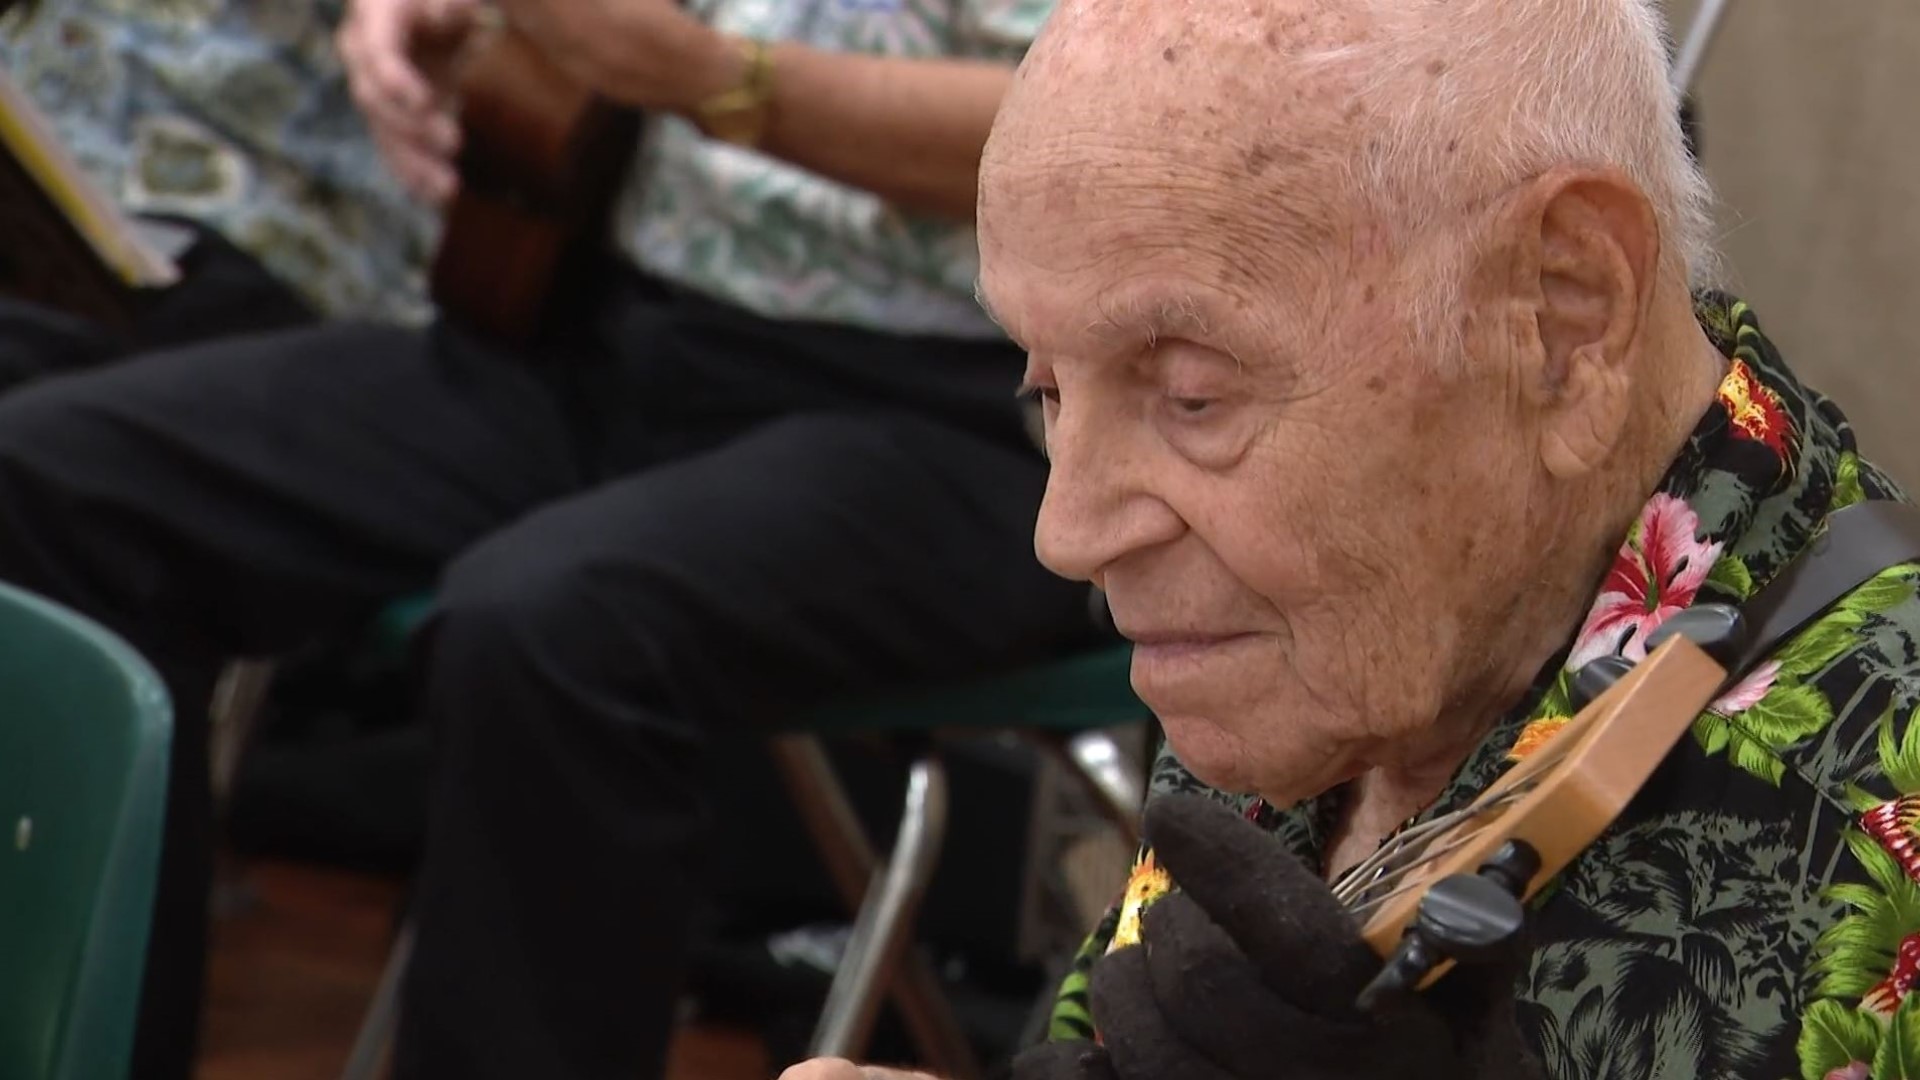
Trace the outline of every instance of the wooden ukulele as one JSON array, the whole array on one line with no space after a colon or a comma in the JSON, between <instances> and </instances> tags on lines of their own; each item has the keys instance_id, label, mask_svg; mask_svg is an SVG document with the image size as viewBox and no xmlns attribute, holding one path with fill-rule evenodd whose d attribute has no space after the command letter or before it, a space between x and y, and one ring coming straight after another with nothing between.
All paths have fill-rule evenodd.
<instances>
[{"instance_id":1,"label":"wooden ukulele","mask_svg":"<svg viewBox=\"0 0 1920 1080\"><path fill-rule=\"evenodd\" d=\"M1425 987L1455 961L1471 962L1497 956L1513 942L1526 920L1522 904L1596 840L1628 804L1691 724L1729 684L1867 580L1891 567L1920 561L1920 508L1896 501L1862 502L1833 513L1808 547L1738 610L1710 603L1675 613L1647 637L1648 657L1636 665L1614 655L1594 661L1573 675L1570 695L1579 712L1546 743L1508 771L1467 807L1404 831L1336 882L1333 891L1362 921L1364 938L1388 962L1360 999L1363 1008L1383 994Z\"/></svg>"},{"instance_id":2,"label":"wooden ukulele","mask_svg":"<svg viewBox=\"0 0 1920 1080\"><path fill-rule=\"evenodd\" d=\"M449 207L430 276L431 295L442 310L481 332L513 343L530 340L550 314L554 300L578 283L583 256L591 255L608 221L638 140L641 114L606 101L551 63L527 37L496 19L466 46L459 82L463 144L458 166L460 186Z\"/></svg>"},{"instance_id":3,"label":"wooden ukulele","mask_svg":"<svg viewBox=\"0 0 1920 1080\"><path fill-rule=\"evenodd\" d=\"M1523 903L1594 842L1621 812L1728 679L1727 669L1699 644L1676 632L1647 659L1628 670L1620 664L1616 680L1535 752L1515 765L1469 806L1407 830L1336 882L1334 894L1363 920L1363 936L1388 963L1360 1000L1363 1008L1384 992L1422 988L1438 978L1454 961L1470 962L1495 955L1512 941L1524 922Z\"/></svg>"}]
</instances>

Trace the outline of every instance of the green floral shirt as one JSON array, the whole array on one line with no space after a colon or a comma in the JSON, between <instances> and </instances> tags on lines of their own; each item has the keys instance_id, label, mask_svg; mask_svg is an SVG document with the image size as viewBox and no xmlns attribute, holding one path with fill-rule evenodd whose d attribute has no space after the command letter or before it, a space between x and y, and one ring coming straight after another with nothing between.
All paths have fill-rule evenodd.
<instances>
[{"instance_id":1,"label":"green floral shirt","mask_svg":"<svg viewBox=\"0 0 1920 1080\"><path fill-rule=\"evenodd\" d=\"M770 317L850 324L895 333L992 340L1003 337L974 299L979 259L972 225L908 214L869 193L759 153L702 137L685 121L665 117L653 125L615 220L616 241L637 264L650 272ZM1054 0L688 0L689 9L722 31L768 40L802 42L828 51L908 58L962 58L1017 64L1050 13Z\"/></svg>"},{"instance_id":2,"label":"green floral shirt","mask_svg":"<svg viewBox=\"0 0 1920 1080\"><path fill-rule=\"evenodd\" d=\"M1858 1080L1920 1076L1920 935L1920 565L1903 565L1878 575L1788 642L1712 705L1614 825L1543 892L1534 909L1534 953L1518 989L1521 1021L1552 1077L1585 1080L1711 1078ZM1502 719L1420 821L1466 804L1512 763L1550 739L1569 713L1568 673L1598 655L1643 656L1645 636L1673 613L1698 602L1742 602L1807 545L1830 512L1859 500L1903 498L1888 479L1858 457L1850 425L1833 403L1795 380L1743 302L1703 293L1698 318L1731 362L1717 398L1631 530L1576 637L1517 709ZM1173 885L1144 850L1123 897L1084 946L1054 1011L1054 1037L1091 1035L1086 980L1097 957L1138 940L1141 910ZM1153 792L1203 791L1234 804L1312 866L1321 867L1339 792L1287 809L1207 790L1164 750L1154 767Z\"/></svg>"},{"instance_id":3,"label":"green floral shirt","mask_svg":"<svg viewBox=\"0 0 1920 1080\"><path fill-rule=\"evenodd\" d=\"M40 0L0 20L0 68L27 93L89 177L127 212L185 217L218 231L327 314L418 322L429 316L423 269L438 234L438 215L407 197L383 165L352 101L331 40L344 0Z\"/></svg>"}]
</instances>

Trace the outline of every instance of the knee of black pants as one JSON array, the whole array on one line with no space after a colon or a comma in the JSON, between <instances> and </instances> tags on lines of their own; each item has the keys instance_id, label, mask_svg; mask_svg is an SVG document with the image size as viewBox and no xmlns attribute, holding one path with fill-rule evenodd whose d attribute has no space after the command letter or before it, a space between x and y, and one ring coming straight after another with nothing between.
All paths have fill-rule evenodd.
<instances>
[{"instance_id":1,"label":"knee of black pants","mask_svg":"<svg viewBox=\"0 0 1920 1080\"><path fill-rule=\"evenodd\" d=\"M0 458L9 468L42 460L55 448L71 443L85 411L73 389L76 383L63 381L45 382L0 396Z\"/></svg>"},{"instance_id":2,"label":"knee of black pants","mask_svg":"<svg viewBox=\"0 0 1920 1080\"><path fill-rule=\"evenodd\" d=\"M121 598L100 594L102 576L81 566L86 555L117 542L118 537L88 524L85 508L111 496L112 477L101 448L94 442L89 410L83 395L75 392L79 379L56 379L0 396L0 578L101 617L98 604Z\"/></svg>"},{"instance_id":3,"label":"knee of black pants","mask_svg":"<svg viewBox=\"0 0 1920 1080\"><path fill-rule=\"evenodd\" d=\"M596 766L625 785L660 781L675 787L697 760L704 723L676 702L660 636L672 621L659 590L647 587L645 570L623 565L617 588L594 565L559 546L533 543L511 532L481 543L458 558L445 573L417 655L428 714L449 752L498 758L523 771L533 766L515 755L544 757L562 771Z\"/></svg>"},{"instance_id":4,"label":"knee of black pants","mask_svg":"<svg viewBox=\"0 0 1920 1080\"><path fill-rule=\"evenodd\" d=\"M125 345L100 324L59 311L9 297L0 297L0 394L40 378L79 371L107 362L123 351Z\"/></svg>"},{"instance_id":5,"label":"knee of black pants","mask_svg":"<svg viewBox=\"0 0 1920 1080\"><path fill-rule=\"evenodd\" d=\"M522 528L483 541L450 565L415 648L425 712L437 735L428 842L415 900L420 938L409 978L396 1076L545 1076L568 1061L571 1075L637 1075L663 1043L707 819L695 728L660 699L660 675L642 639L649 593L623 591L615 605L590 563Z\"/></svg>"}]
</instances>

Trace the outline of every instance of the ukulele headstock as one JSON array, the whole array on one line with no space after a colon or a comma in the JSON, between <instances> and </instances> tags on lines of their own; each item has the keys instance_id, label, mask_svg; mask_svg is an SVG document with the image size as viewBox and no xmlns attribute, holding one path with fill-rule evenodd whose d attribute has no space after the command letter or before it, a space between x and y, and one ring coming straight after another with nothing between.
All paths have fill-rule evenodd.
<instances>
[{"instance_id":1,"label":"ukulele headstock","mask_svg":"<svg viewBox=\"0 0 1920 1080\"><path fill-rule=\"evenodd\" d=\"M1432 983L1456 957L1435 949L1431 937L1452 935L1466 961L1480 939L1490 940L1520 917L1520 905L1601 836L1722 687L1728 672L1714 656L1727 651L1710 634L1705 648L1683 631L1664 635L1653 653L1636 665L1588 682L1594 698L1545 744L1514 765L1468 807L1405 831L1337 883L1335 891L1363 920L1363 937L1389 964L1370 992Z\"/></svg>"}]
</instances>

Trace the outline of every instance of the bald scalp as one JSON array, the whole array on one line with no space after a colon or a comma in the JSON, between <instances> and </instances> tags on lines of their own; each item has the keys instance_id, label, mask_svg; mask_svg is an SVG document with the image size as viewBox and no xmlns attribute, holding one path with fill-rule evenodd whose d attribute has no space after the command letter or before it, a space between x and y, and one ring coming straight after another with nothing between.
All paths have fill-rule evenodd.
<instances>
[{"instance_id":1,"label":"bald scalp","mask_svg":"<svg viewBox=\"0 0 1920 1080\"><path fill-rule=\"evenodd\" d=\"M981 228L992 229L990 202L1004 196L1042 198L1050 210L1064 210L1076 198L1126 198L1126 189L1159 190L1189 206L1218 204L1196 215L1224 241L1261 244L1286 261L1324 261L1354 219L1345 207L1346 151L1358 135L1357 117L1348 106L1359 84L1342 73L1307 79L1297 61L1307 48L1333 48L1363 34L1370 14L1345 3L1281 1L1261 6L1256 17L1224 18L1218 0L1066 0L1054 14L1023 64L982 157ZM1030 183L1006 182L1005 170L1015 170Z\"/></svg>"},{"instance_id":2,"label":"bald scalp","mask_svg":"<svg viewBox=\"0 0 1920 1080\"><path fill-rule=\"evenodd\" d=\"M1223 3L1219 0L1061 0L1030 56L1051 57L1054 46L1117 46L1123 52L1164 52L1164 46L1192 30L1194 42L1215 47L1236 44L1281 53L1313 46L1335 46L1361 39L1376 16L1370 5L1349 0L1272 0L1263 4Z\"/></svg>"},{"instance_id":3,"label":"bald scalp","mask_svg":"<svg viewBox=\"0 0 1920 1080\"><path fill-rule=\"evenodd\" d=\"M1019 142L1027 125L1071 124L1109 129L1116 144L1179 137L1195 152L1220 151L1213 170L1253 205L1280 200L1296 226L1309 221L1360 244L1375 239L1404 250L1422 235L1455 226L1505 189L1560 165L1615 166L1644 191L1662 231L1662 275L1682 287L1711 273L1708 188L1685 149L1676 93L1667 83L1664 26L1649 0L1063 0L1023 67L994 142ZM1000 157L990 145L986 169Z\"/></svg>"}]
</instances>

